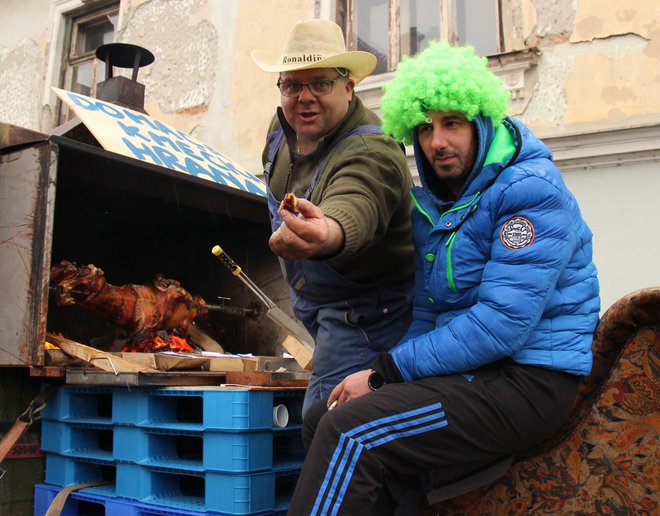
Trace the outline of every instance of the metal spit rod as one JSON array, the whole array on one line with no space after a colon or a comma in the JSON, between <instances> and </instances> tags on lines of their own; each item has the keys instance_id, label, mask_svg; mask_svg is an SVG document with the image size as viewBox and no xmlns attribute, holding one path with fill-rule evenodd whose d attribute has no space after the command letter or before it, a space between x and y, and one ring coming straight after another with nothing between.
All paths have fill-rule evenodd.
<instances>
[{"instance_id":1,"label":"metal spit rod","mask_svg":"<svg viewBox=\"0 0 660 516\"><path fill-rule=\"evenodd\" d=\"M204 308L210 311L214 311L245 317L255 318L259 316L260 311L253 308L245 308L227 305L223 304L219 305L215 304L205 304ZM65 289L58 285L49 285L49 290L58 294L69 293L87 295L91 293L72 289Z\"/></svg>"},{"instance_id":2,"label":"metal spit rod","mask_svg":"<svg viewBox=\"0 0 660 516\"><path fill-rule=\"evenodd\" d=\"M219 245L213 247L212 252L225 266L230 272L240 280L269 308L276 308L277 306L273 301L264 294L261 290L242 270L240 266L229 257Z\"/></svg>"},{"instance_id":3,"label":"metal spit rod","mask_svg":"<svg viewBox=\"0 0 660 516\"><path fill-rule=\"evenodd\" d=\"M244 283L267 307L266 316L286 331L298 341L299 345L305 348L310 360L314 350L314 344L306 341L309 337L308 333L302 325L295 321L270 299L241 269L225 252L219 245L215 245L211 250L212 254L216 256L230 272ZM302 367L308 367L309 363L302 362ZM292 353L295 359L295 353Z\"/></svg>"}]
</instances>

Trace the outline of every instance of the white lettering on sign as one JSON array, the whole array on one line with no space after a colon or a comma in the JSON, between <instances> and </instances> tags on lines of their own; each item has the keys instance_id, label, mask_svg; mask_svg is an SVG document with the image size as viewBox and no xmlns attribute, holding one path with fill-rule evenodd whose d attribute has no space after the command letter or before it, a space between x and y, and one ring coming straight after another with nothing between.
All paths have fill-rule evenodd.
<instances>
[{"instance_id":1,"label":"white lettering on sign","mask_svg":"<svg viewBox=\"0 0 660 516\"><path fill-rule=\"evenodd\" d=\"M218 151L180 131L145 114L100 100L64 90L53 88L57 95L69 106L106 150L181 172L258 195L266 196L265 184L255 176Z\"/></svg>"}]
</instances>

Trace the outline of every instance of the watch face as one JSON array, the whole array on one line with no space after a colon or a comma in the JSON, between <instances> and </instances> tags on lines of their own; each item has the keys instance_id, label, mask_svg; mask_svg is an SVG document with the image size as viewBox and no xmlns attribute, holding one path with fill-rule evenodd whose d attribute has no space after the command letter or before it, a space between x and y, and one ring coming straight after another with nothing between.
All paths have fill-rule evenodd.
<instances>
[{"instance_id":1,"label":"watch face","mask_svg":"<svg viewBox=\"0 0 660 516\"><path fill-rule=\"evenodd\" d=\"M373 391L380 389L385 383L384 379L381 374L376 371L372 371L368 378L368 384L369 388Z\"/></svg>"}]
</instances>

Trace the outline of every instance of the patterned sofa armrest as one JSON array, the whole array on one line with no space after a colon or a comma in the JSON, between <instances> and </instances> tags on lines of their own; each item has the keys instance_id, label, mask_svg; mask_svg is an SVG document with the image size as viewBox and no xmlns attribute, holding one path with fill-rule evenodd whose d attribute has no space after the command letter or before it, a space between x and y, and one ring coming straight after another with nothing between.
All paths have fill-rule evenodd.
<instances>
[{"instance_id":1,"label":"patterned sofa armrest","mask_svg":"<svg viewBox=\"0 0 660 516\"><path fill-rule=\"evenodd\" d=\"M636 291L621 298L605 312L597 328L593 345L594 365L591 375L582 382L579 395L569 420L552 439L518 456L507 473L494 484L433 506L433 510L445 514L652 514L660 514L660 498L657 493L657 447L660 431L660 287L651 287Z\"/></svg>"},{"instance_id":2,"label":"patterned sofa armrest","mask_svg":"<svg viewBox=\"0 0 660 516\"><path fill-rule=\"evenodd\" d=\"M642 328L660 326L660 286L641 289L624 296L606 310L597 326L592 347L593 355L593 365L591 374L583 379L579 388L579 394L569 418L551 442L543 444L545 448L566 437L589 413L595 401L599 396L607 379L629 340Z\"/></svg>"}]
</instances>

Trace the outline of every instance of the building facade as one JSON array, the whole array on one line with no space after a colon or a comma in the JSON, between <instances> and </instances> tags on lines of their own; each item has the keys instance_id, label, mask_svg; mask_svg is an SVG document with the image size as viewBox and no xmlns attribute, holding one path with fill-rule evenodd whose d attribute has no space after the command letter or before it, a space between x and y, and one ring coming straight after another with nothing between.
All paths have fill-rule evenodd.
<instances>
[{"instance_id":1,"label":"building facade","mask_svg":"<svg viewBox=\"0 0 660 516\"><path fill-rule=\"evenodd\" d=\"M279 101L275 75L259 71L248 55L256 48L278 53L292 24L297 20L326 17L343 25L349 48L372 51L379 58L376 72L359 84L358 93L368 105L378 111L382 84L389 80L401 56L421 50L435 37L474 45L512 93L510 114L523 120L550 146L568 185L575 194L594 233L595 256L601 280L603 310L632 290L658 284L660 195L660 3L655 0L385 0L307 0L279 1L245 0L4 0L0 34L0 121L47 134L71 117L50 87L57 87L93 96L95 84L105 76L104 64L93 56L97 47L108 42L124 42L147 48L155 55L155 62L139 71L138 81L145 84L147 113L222 151L256 175L261 175L260 159L267 125ZM417 174L410 154L411 173Z\"/></svg>"}]
</instances>

